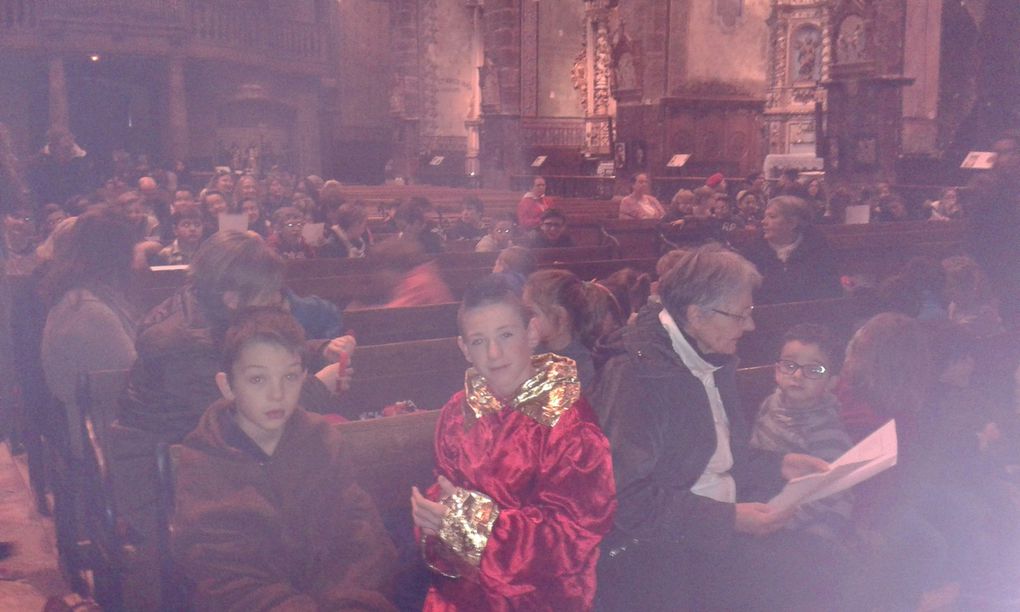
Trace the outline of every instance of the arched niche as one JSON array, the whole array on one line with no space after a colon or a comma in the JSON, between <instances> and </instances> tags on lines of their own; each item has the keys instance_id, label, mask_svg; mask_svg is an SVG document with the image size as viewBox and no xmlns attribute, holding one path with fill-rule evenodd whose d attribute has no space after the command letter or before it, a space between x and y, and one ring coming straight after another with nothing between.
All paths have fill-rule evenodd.
<instances>
[{"instance_id":1,"label":"arched niche","mask_svg":"<svg viewBox=\"0 0 1020 612\"><path fill-rule=\"evenodd\" d=\"M790 37L787 75L790 85L816 83L821 79L822 69L822 53L823 41L821 28L814 24L802 24L792 30Z\"/></svg>"},{"instance_id":2,"label":"arched niche","mask_svg":"<svg viewBox=\"0 0 1020 612\"><path fill-rule=\"evenodd\" d=\"M279 100L260 95L252 95L251 89L241 87L237 96L228 99L218 108L216 133L217 149L215 162L229 166L236 171L264 172L275 165L294 167L295 160L291 158L296 148L295 143L297 124L297 108Z\"/></svg>"}]
</instances>

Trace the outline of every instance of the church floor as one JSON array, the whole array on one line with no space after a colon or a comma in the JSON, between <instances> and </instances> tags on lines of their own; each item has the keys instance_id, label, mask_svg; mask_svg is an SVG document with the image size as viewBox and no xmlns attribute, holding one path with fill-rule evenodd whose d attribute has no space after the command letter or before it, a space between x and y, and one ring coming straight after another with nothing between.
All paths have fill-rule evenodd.
<instances>
[{"instance_id":1,"label":"church floor","mask_svg":"<svg viewBox=\"0 0 1020 612\"><path fill-rule=\"evenodd\" d=\"M52 520L39 514L36 510L28 480L27 468L24 455L12 457L8 443L1 443L0 448L0 541L14 542L14 554L0 562L0 611L31 611L42 610L48 597L61 596L71 592L59 571L53 524Z\"/></svg>"}]
</instances>

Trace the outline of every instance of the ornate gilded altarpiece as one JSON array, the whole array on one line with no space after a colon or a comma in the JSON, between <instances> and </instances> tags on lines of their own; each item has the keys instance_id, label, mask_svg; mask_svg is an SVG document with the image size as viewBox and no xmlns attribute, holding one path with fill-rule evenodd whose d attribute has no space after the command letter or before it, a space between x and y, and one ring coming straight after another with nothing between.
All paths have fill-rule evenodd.
<instances>
[{"instance_id":1,"label":"ornate gilded altarpiece","mask_svg":"<svg viewBox=\"0 0 1020 612\"><path fill-rule=\"evenodd\" d=\"M814 156L817 138L815 109L816 101L825 106L825 91L820 82L828 78L832 54L828 2L817 0L773 0L768 53L769 76L765 112L767 150L770 155L793 155Z\"/></svg>"}]
</instances>

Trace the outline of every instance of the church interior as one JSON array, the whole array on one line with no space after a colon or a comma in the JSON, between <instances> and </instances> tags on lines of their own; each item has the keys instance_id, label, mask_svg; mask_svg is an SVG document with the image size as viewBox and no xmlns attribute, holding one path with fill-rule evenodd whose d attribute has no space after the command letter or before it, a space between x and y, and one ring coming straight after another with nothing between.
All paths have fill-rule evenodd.
<instances>
[{"instance_id":1,"label":"church interior","mask_svg":"<svg viewBox=\"0 0 1020 612\"><path fill-rule=\"evenodd\" d=\"M682 610L687 609L1020 610L1020 369L1020 2L1002 0L0 0L0 437L0 609L152 610L293 608L400 610L513 609ZM510 346L475 354L467 324L496 298L473 298L494 277L513 289L535 357L564 355L616 481L606 500L616 512L569 586L528 578L532 562L556 573L583 555L547 533L549 551L511 549L513 520L558 525L562 508L519 509L447 463L443 452L497 416L464 408L468 423L451 427L447 411L483 384L495 406L539 418L494 386ZM219 402L232 401L225 445L260 466L271 465L302 417L275 428L246 422L232 368L250 349L229 346L244 317L266 307L284 307L304 338L300 408L338 432L350 484L371 502L384 544L343 544L379 553L371 572L344 566L344 589L374 573L350 600L312 570L348 558L310 535L327 522L298 514L282 492L316 497L281 478L260 501L278 558L253 569L223 561L232 524L197 502L192 446ZM690 482L650 483L660 472L681 474L679 442L643 432L641 452L622 414L651 415L613 397L614 382L647 326L694 387L711 442ZM845 492L780 513L771 495L706 493L706 481L736 477L747 460L740 449L817 458L833 474L841 456L892 419L894 466ZM794 532L826 541L821 586L807 605L779 586L791 577L747 564L799 555L802 548L774 543ZM460 542L482 542L468 571L444 551L452 517L475 492L504 512ZM684 531L714 533L725 513L727 549L711 573ZM768 415L815 388L831 413L808 426L807 413ZM662 590L654 559L695 576ZM810 446L830 426L845 444L829 457ZM648 363L631 373L650 389L669 388ZM717 594L721 573L748 587ZM269 451L246 426L276 433ZM656 530L631 517L645 507ZM257 589L230 573L259 575ZM621 587L636 575L653 585Z\"/></svg>"}]
</instances>

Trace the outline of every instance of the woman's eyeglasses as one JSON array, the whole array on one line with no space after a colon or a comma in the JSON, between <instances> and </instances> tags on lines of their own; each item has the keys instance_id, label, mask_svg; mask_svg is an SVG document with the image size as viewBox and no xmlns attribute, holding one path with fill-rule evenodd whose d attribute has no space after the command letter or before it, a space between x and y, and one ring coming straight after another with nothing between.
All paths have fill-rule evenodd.
<instances>
[{"instance_id":1,"label":"woman's eyeglasses","mask_svg":"<svg viewBox=\"0 0 1020 612\"><path fill-rule=\"evenodd\" d=\"M712 308L710 310L715 313L743 322L748 319L752 318L754 312L754 308L752 305L744 314L740 314L728 312L720 309Z\"/></svg>"},{"instance_id":2,"label":"woman's eyeglasses","mask_svg":"<svg viewBox=\"0 0 1020 612\"><path fill-rule=\"evenodd\" d=\"M804 377L808 379L815 380L821 379L825 377L829 374L829 370L824 366L819 364L807 365L803 365L793 361L787 360L779 360L775 365L777 371L785 375L790 376L794 376L799 369L802 372Z\"/></svg>"}]
</instances>

